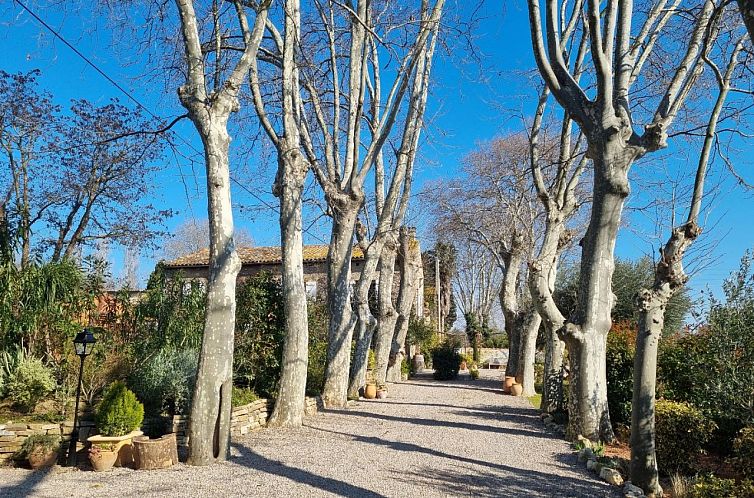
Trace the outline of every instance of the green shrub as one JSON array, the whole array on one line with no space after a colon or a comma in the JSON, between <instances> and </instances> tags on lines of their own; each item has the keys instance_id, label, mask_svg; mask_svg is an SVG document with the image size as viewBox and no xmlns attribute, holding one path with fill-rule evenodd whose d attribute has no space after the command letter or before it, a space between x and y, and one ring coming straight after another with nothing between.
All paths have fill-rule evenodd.
<instances>
[{"instance_id":1,"label":"green shrub","mask_svg":"<svg viewBox=\"0 0 754 498\"><path fill-rule=\"evenodd\" d=\"M31 454L39 451L60 450L61 439L59 436L52 434L32 434L25 439L20 449L16 455L19 458L26 458Z\"/></svg>"},{"instance_id":2,"label":"green shrub","mask_svg":"<svg viewBox=\"0 0 754 498\"><path fill-rule=\"evenodd\" d=\"M667 474L690 470L694 457L700 453L710 437L715 427L714 423L705 418L701 411L687 403L681 403L663 400L658 400L656 404L655 430L657 459L660 472Z\"/></svg>"},{"instance_id":3,"label":"green shrub","mask_svg":"<svg viewBox=\"0 0 754 498\"><path fill-rule=\"evenodd\" d=\"M747 498L754 497L754 483L749 480L744 480L738 483L732 479L725 479L716 477L713 475L699 476L687 491L687 498Z\"/></svg>"},{"instance_id":4,"label":"green shrub","mask_svg":"<svg viewBox=\"0 0 754 498\"><path fill-rule=\"evenodd\" d=\"M326 303L318 301L309 301L307 309L308 314L309 334L309 358L307 370L306 393L311 396L319 395L324 386L325 368L327 359L328 313Z\"/></svg>"},{"instance_id":5,"label":"green shrub","mask_svg":"<svg viewBox=\"0 0 754 498\"><path fill-rule=\"evenodd\" d=\"M733 454L736 462L746 477L754 477L754 426L750 426L742 429L738 434L733 443Z\"/></svg>"},{"instance_id":6,"label":"green shrub","mask_svg":"<svg viewBox=\"0 0 754 498\"><path fill-rule=\"evenodd\" d=\"M32 411L39 401L52 392L57 385L52 372L40 359L31 357L25 357L17 366L14 372L9 376L5 388L7 397L17 406L23 410L28 412Z\"/></svg>"},{"instance_id":7,"label":"green shrub","mask_svg":"<svg viewBox=\"0 0 754 498\"><path fill-rule=\"evenodd\" d=\"M129 385L141 399L145 401L145 408L148 414L155 415L166 413L171 415L188 413L197 373L199 352L191 349L183 350L168 348L160 351L135 370L129 379Z\"/></svg>"},{"instance_id":8,"label":"green shrub","mask_svg":"<svg viewBox=\"0 0 754 498\"><path fill-rule=\"evenodd\" d=\"M606 364L608 406L611 422L615 425L619 424L630 425L631 417L631 407L633 392L633 364L635 352L636 335L634 323L629 322L619 322L614 325L607 337Z\"/></svg>"},{"instance_id":9,"label":"green shrub","mask_svg":"<svg viewBox=\"0 0 754 498\"><path fill-rule=\"evenodd\" d=\"M282 288L280 282L268 273L260 273L249 278L237 294L237 302L234 361L234 383L240 386L248 387L263 396L272 398L276 397L282 362L282 348L284 340L284 317Z\"/></svg>"},{"instance_id":10,"label":"green shrub","mask_svg":"<svg viewBox=\"0 0 754 498\"><path fill-rule=\"evenodd\" d=\"M233 386L232 393L232 407L237 407L246 405L255 401L259 398L256 393L252 390L248 388Z\"/></svg>"},{"instance_id":11,"label":"green shrub","mask_svg":"<svg viewBox=\"0 0 754 498\"><path fill-rule=\"evenodd\" d=\"M405 358L403 358L401 364L401 374L406 376L410 375L411 365L410 367L410 362Z\"/></svg>"},{"instance_id":12,"label":"green shrub","mask_svg":"<svg viewBox=\"0 0 754 498\"><path fill-rule=\"evenodd\" d=\"M432 360L434 371L434 378L438 380L451 380L457 378L461 362L461 356L457 351L459 345L457 341L448 339L432 351Z\"/></svg>"},{"instance_id":13,"label":"green shrub","mask_svg":"<svg viewBox=\"0 0 754 498\"><path fill-rule=\"evenodd\" d=\"M134 393L128 389L124 383L116 381L108 387L97 409L95 419L97 427L103 436L121 436L139 428L144 418L144 406L137 399Z\"/></svg>"}]
</instances>

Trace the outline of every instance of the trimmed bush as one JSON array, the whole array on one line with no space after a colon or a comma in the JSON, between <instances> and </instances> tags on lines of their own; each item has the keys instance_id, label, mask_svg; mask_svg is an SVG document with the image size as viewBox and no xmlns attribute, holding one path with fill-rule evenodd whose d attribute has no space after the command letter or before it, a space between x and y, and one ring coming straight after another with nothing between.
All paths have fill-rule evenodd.
<instances>
[{"instance_id":1,"label":"trimmed bush","mask_svg":"<svg viewBox=\"0 0 754 498\"><path fill-rule=\"evenodd\" d=\"M659 471L666 474L689 471L695 456L699 454L709 439L715 427L714 423L705 418L701 411L687 403L681 403L663 400L658 400L656 404L655 430L657 458Z\"/></svg>"},{"instance_id":2,"label":"trimmed bush","mask_svg":"<svg viewBox=\"0 0 754 498\"><path fill-rule=\"evenodd\" d=\"M613 424L630 425L633 390L633 365L636 339L635 324L626 321L615 323L607 337L606 364L607 386L607 394L610 419Z\"/></svg>"},{"instance_id":3,"label":"trimmed bush","mask_svg":"<svg viewBox=\"0 0 754 498\"><path fill-rule=\"evenodd\" d=\"M318 301L309 301L307 305L309 331L308 358L306 388L307 395L312 396L316 396L320 394L324 386L325 370L327 357L328 313L326 303Z\"/></svg>"},{"instance_id":4,"label":"trimmed bush","mask_svg":"<svg viewBox=\"0 0 754 498\"><path fill-rule=\"evenodd\" d=\"M137 399L135 394L120 381L116 381L108 387L101 402L98 407L95 420L100 433L105 436L122 436L140 427L144 417L144 407Z\"/></svg>"},{"instance_id":5,"label":"trimmed bush","mask_svg":"<svg viewBox=\"0 0 754 498\"><path fill-rule=\"evenodd\" d=\"M51 450L56 451L60 450L61 440L60 436L53 434L30 434L24 441L19 451L16 456L20 458L28 458L32 453Z\"/></svg>"},{"instance_id":6,"label":"trimmed bush","mask_svg":"<svg viewBox=\"0 0 754 498\"><path fill-rule=\"evenodd\" d=\"M754 477L754 426L750 426L742 429L738 434L733 443L733 453L735 461L745 476L750 477Z\"/></svg>"},{"instance_id":7,"label":"trimmed bush","mask_svg":"<svg viewBox=\"0 0 754 498\"><path fill-rule=\"evenodd\" d=\"M232 407L237 407L246 405L255 401L259 399L255 392L248 388L242 388L233 386L232 393Z\"/></svg>"},{"instance_id":8,"label":"trimmed bush","mask_svg":"<svg viewBox=\"0 0 754 498\"><path fill-rule=\"evenodd\" d=\"M276 398L282 363L284 332L284 321L283 298L281 283L270 274L265 272L250 277L239 290L237 296L237 304L233 370L234 384L249 388L265 397Z\"/></svg>"},{"instance_id":9,"label":"trimmed bush","mask_svg":"<svg viewBox=\"0 0 754 498\"><path fill-rule=\"evenodd\" d=\"M193 392L198 365L199 352L191 349L183 350L168 348L160 351L141 366L135 369L129 380L129 386L133 389L140 399L145 400L145 410L151 415L167 414L171 415L188 413Z\"/></svg>"},{"instance_id":10,"label":"trimmed bush","mask_svg":"<svg viewBox=\"0 0 754 498\"><path fill-rule=\"evenodd\" d=\"M5 387L6 395L14 404L24 411L29 412L33 410L39 401L52 392L57 385L52 372L39 358L27 357L20 361L15 370L9 376Z\"/></svg>"},{"instance_id":11,"label":"trimmed bush","mask_svg":"<svg viewBox=\"0 0 754 498\"><path fill-rule=\"evenodd\" d=\"M754 483L749 480L744 480L738 483L732 479L724 479L716 477L712 475L700 476L688 490L687 498L709 498L713 497L728 498L740 497L741 498L754 496Z\"/></svg>"},{"instance_id":12,"label":"trimmed bush","mask_svg":"<svg viewBox=\"0 0 754 498\"><path fill-rule=\"evenodd\" d=\"M447 340L432 351L432 361L434 369L434 378L437 380L452 380L457 378L462 359L461 355L457 352L459 346L457 341Z\"/></svg>"}]
</instances>

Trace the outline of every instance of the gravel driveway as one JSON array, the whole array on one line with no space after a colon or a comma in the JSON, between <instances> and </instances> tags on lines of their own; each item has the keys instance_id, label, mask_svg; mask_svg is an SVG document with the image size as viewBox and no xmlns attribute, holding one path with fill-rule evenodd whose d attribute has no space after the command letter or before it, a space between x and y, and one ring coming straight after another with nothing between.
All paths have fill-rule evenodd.
<instances>
[{"instance_id":1,"label":"gravel driveway","mask_svg":"<svg viewBox=\"0 0 754 498\"><path fill-rule=\"evenodd\" d=\"M202 468L178 465L169 470L148 472L119 469L103 474L57 467L46 473L12 469L0 469L0 496L184 496L194 498L208 496L348 496L359 497L400 496L421 497L444 496L543 496L582 497L619 496L618 490L598 480L577 461L566 442L546 432L535 411L525 399L502 395L499 388L502 371L482 371L482 379L474 382L463 376L454 382L437 382L427 377L392 386L389 399L380 401L362 401L345 411L330 411L308 419L305 427L295 430L261 430L233 441L233 457L229 462Z\"/></svg>"}]
</instances>

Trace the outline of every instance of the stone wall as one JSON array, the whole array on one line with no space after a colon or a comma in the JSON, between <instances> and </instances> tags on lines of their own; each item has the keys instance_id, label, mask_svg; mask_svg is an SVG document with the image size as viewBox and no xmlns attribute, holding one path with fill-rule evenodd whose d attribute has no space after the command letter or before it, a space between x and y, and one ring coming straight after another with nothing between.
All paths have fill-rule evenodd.
<instances>
[{"instance_id":1,"label":"stone wall","mask_svg":"<svg viewBox=\"0 0 754 498\"><path fill-rule=\"evenodd\" d=\"M274 400L264 399L258 399L246 405L233 408L231 416L231 437L248 434L249 432L266 426L267 419L273 408L274 404ZM174 432L179 446L188 446L188 425L189 417L186 415L175 415L170 422L166 432ZM305 415L310 416L317 415L320 402L320 398L306 397Z\"/></svg>"},{"instance_id":2,"label":"stone wall","mask_svg":"<svg viewBox=\"0 0 754 498\"><path fill-rule=\"evenodd\" d=\"M20 449L27 436L34 434L53 434L61 436L61 459L67 450L73 428L73 421L58 423L27 423L23 422L15 423L10 421L4 424L0 424L0 465L8 463L16 452ZM267 418L273 407L275 401L266 399L259 399L246 405L233 408L231 419L231 436L245 435L252 431L266 426ZM188 415L177 415L170 418L149 418L144 420L142 427L145 433L157 435L174 432L179 446L188 446ZM82 420L77 450L83 449L87 438L97 433L94 421L88 420ZM318 411L319 398L306 397L305 415L309 416L316 415Z\"/></svg>"},{"instance_id":3,"label":"stone wall","mask_svg":"<svg viewBox=\"0 0 754 498\"><path fill-rule=\"evenodd\" d=\"M21 447L27 437L33 434L52 434L60 436L63 443L61 446L61 458L67 450L73 429L73 421L67 421L60 423L37 423L15 422L9 421L0 425L0 465L7 464ZM96 434L95 422L88 420L80 421L81 427L77 450L81 450L84 446L82 442L86 440L89 436Z\"/></svg>"}]
</instances>

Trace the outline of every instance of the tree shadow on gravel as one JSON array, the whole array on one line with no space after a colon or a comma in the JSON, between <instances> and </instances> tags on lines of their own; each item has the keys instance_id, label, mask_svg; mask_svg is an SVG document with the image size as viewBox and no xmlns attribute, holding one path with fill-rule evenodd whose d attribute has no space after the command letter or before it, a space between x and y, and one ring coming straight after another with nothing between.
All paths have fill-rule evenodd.
<instances>
[{"instance_id":1,"label":"tree shadow on gravel","mask_svg":"<svg viewBox=\"0 0 754 498\"><path fill-rule=\"evenodd\" d=\"M506 475L488 471L474 471L470 469L456 470L446 470L427 467L417 471L396 471L393 476L395 480L416 485L442 493L442 495L487 497L492 498L503 496L552 497L615 497L620 496L617 490L593 481L586 481L514 468Z\"/></svg>"},{"instance_id":2,"label":"tree shadow on gravel","mask_svg":"<svg viewBox=\"0 0 754 498\"><path fill-rule=\"evenodd\" d=\"M540 438L552 439L552 436L544 432L539 428L536 430L530 430L512 427L501 427L470 423L426 418L394 416L365 411L361 411L350 409L348 410L329 410L329 413L339 414L347 416L353 416L397 422L401 422L415 425L433 427L446 427L454 429L462 429L485 432L533 437Z\"/></svg>"},{"instance_id":3,"label":"tree shadow on gravel","mask_svg":"<svg viewBox=\"0 0 754 498\"><path fill-rule=\"evenodd\" d=\"M235 444L232 446L240 453L240 457L233 459L232 463L260 471L268 474L280 476L339 496L349 497L384 498L384 496L371 490L342 481L318 475L305 470L287 465L279 461L269 459L252 451L246 446Z\"/></svg>"},{"instance_id":4,"label":"tree shadow on gravel","mask_svg":"<svg viewBox=\"0 0 754 498\"><path fill-rule=\"evenodd\" d=\"M501 496L589 496L618 496L608 485L588 478L581 479L525 469L448 453L416 444L398 441L392 441L377 437L356 435L318 428L314 430L351 437L354 441L381 446L397 451L418 453L433 457L447 459L455 463L484 467L491 470L475 470L467 467L461 471L442 470L436 467L428 467L423 471L395 471L395 479L416 485L417 484L438 489L443 495L484 496L496 497ZM566 468L579 469L572 464Z\"/></svg>"},{"instance_id":5,"label":"tree shadow on gravel","mask_svg":"<svg viewBox=\"0 0 754 498\"><path fill-rule=\"evenodd\" d=\"M16 484L6 486L6 485L0 483L0 496L7 498L14 497L25 497L30 495L38 485L49 476L54 467L47 467L34 471L30 471L23 480Z\"/></svg>"}]
</instances>

